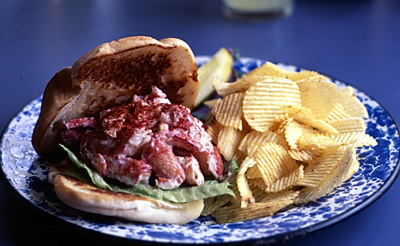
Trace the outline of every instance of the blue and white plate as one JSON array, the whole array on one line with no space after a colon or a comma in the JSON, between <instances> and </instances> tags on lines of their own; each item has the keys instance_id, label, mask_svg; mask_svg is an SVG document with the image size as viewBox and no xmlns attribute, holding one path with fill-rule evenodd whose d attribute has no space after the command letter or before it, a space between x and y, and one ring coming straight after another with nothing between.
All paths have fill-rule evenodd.
<instances>
[{"instance_id":1,"label":"blue and white plate","mask_svg":"<svg viewBox=\"0 0 400 246\"><path fill-rule=\"evenodd\" d=\"M270 242L308 233L335 223L357 212L379 198L391 185L399 173L399 132L395 123L388 113L377 102L367 95L356 89L356 96L365 104L370 118L366 120L367 126L367 132L377 140L378 145L374 147L367 147L359 149L360 169L353 177L328 195L306 205L292 208L269 217L244 222L227 224L218 224L210 217L201 217L196 220L185 225L173 225L137 223L103 216L95 216L72 209L60 202L56 196L52 186L47 182L47 169L46 160L36 154L31 144L31 135L40 111L41 98L36 99L23 108L4 131L0 144L1 158L1 166L5 177L17 193L32 204L48 213L78 226L109 235L152 242L201 244L245 241ZM234 65L241 72L246 73L263 64L263 60L248 58L243 58ZM277 64L290 71L299 71L303 69L291 65ZM197 57L198 64L202 64L210 57ZM345 86L345 83L332 79L339 86Z\"/></svg>"}]
</instances>

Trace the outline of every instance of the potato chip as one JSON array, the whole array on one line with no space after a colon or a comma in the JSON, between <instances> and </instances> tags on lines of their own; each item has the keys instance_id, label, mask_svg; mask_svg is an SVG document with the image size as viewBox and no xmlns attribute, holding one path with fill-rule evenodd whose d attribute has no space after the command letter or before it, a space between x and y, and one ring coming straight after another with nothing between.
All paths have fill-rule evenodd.
<instances>
[{"instance_id":1,"label":"potato chip","mask_svg":"<svg viewBox=\"0 0 400 246\"><path fill-rule=\"evenodd\" d=\"M246 152L247 156L251 157L255 157L258 151L258 149L262 144L263 143L254 142L251 142L247 143L247 148Z\"/></svg>"},{"instance_id":2,"label":"potato chip","mask_svg":"<svg viewBox=\"0 0 400 246\"><path fill-rule=\"evenodd\" d=\"M264 143L258 150L256 157L257 166L259 169L263 179L266 185L272 184L274 182L278 179L291 172L295 170L298 166L295 160L292 159L287 152L283 147L275 143Z\"/></svg>"},{"instance_id":3,"label":"potato chip","mask_svg":"<svg viewBox=\"0 0 400 246\"><path fill-rule=\"evenodd\" d=\"M373 146L377 145L377 143L375 139L369 135L362 132L347 132L349 133L345 133L339 134L333 137L333 140L343 144L350 145L356 147L369 146Z\"/></svg>"},{"instance_id":4,"label":"potato chip","mask_svg":"<svg viewBox=\"0 0 400 246\"><path fill-rule=\"evenodd\" d=\"M304 107L296 106L285 106L281 108L288 113L290 117L303 124L317 129L323 132L331 133L333 134L337 134L338 132L335 128L328 123L315 117L313 112L311 110Z\"/></svg>"},{"instance_id":5,"label":"potato chip","mask_svg":"<svg viewBox=\"0 0 400 246\"><path fill-rule=\"evenodd\" d=\"M292 188L298 181L299 180L303 178L304 174L303 169L304 171L304 167L305 166L301 165L299 167L292 172L284 176L277 180L272 184L268 185L265 189L266 192L274 192L272 193L283 191Z\"/></svg>"},{"instance_id":6,"label":"potato chip","mask_svg":"<svg viewBox=\"0 0 400 246\"><path fill-rule=\"evenodd\" d=\"M282 110L282 106L295 105L301 105L300 96L300 92L296 84L290 80L279 78L279 79L259 81L248 89L245 93L243 101L243 111L244 117L250 126L255 130L262 132L267 131L274 123L276 114L277 115L286 113Z\"/></svg>"},{"instance_id":7,"label":"potato chip","mask_svg":"<svg viewBox=\"0 0 400 246\"><path fill-rule=\"evenodd\" d=\"M240 207L235 205L222 207L214 212L213 215L218 223L231 223L256 219L272 215L282 209L286 207L292 203L297 194L296 192L286 192L281 194L271 196L262 202L250 204L245 208Z\"/></svg>"},{"instance_id":8,"label":"potato chip","mask_svg":"<svg viewBox=\"0 0 400 246\"><path fill-rule=\"evenodd\" d=\"M235 195L235 197L230 195L225 195L204 199L204 208L201 214L201 215L206 216L211 214L218 209L223 206L228 204L233 204L237 203L237 199L240 195L235 181L237 176L238 175L233 175L228 178L227 182L231 183L231 188Z\"/></svg>"},{"instance_id":9,"label":"potato chip","mask_svg":"<svg viewBox=\"0 0 400 246\"><path fill-rule=\"evenodd\" d=\"M254 166L250 168L249 169L246 174L246 177L249 179L262 179L262 175L257 165Z\"/></svg>"},{"instance_id":10,"label":"potato chip","mask_svg":"<svg viewBox=\"0 0 400 246\"><path fill-rule=\"evenodd\" d=\"M354 94L354 88L351 86L345 86L347 87L339 88L339 92L341 96L353 96Z\"/></svg>"},{"instance_id":11,"label":"potato chip","mask_svg":"<svg viewBox=\"0 0 400 246\"><path fill-rule=\"evenodd\" d=\"M310 201L314 201L320 197L324 196L333 191L336 187L340 185L346 180L348 171L351 166L356 159L355 148L349 148L345 150L343 157L340 160L338 164L331 173L328 174L321 182L318 186L314 187L307 187L300 190L300 194L295 200L295 204L300 204L305 203Z\"/></svg>"},{"instance_id":12,"label":"potato chip","mask_svg":"<svg viewBox=\"0 0 400 246\"><path fill-rule=\"evenodd\" d=\"M321 152L325 150L326 149L340 146L342 143L335 141L330 137L323 134L315 133L303 133L298 139L297 144L298 148L304 150Z\"/></svg>"},{"instance_id":13,"label":"potato chip","mask_svg":"<svg viewBox=\"0 0 400 246\"><path fill-rule=\"evenodd\" d=\"M255 160L249 157L245 159L240 167L238 172L237 175L236 183L241 197L241 207L247 207L247 206L255 201L246 178L246 173L249 168L252 167L257 164Z\"/></svg>"},{"instance_id":14,"label":"potato chip","mask_svg":"<svg viewBox=\"0 0 400 246\"><path fill-rule=\"evenodd\" d=\"M236 93L225 96L222 100L218 100L216 104L212 110L212 114L216 117L215 118L221 125L235 128L236 129L242 130L242 118L243 114L242 107L242 103L244 95L243 93Z\"/></svg>"},{"instance_id":15,"label":"potato chip","mask_svg":"<svg viewBox=\"0 0 400 246\"><path fill-rule=\"evenodd\" d=\"M350 167L348 169L346 174L345 175L345 180L350 179L358 170L360 166L360 165L359 161L355 158L352 163Z\"/></svg>"},{"instance_id":16,"label":"potato chip","mask_svg":"<svg viewBox=\"0 0 400 246\"><path fill-rule=\"evenodd\" d=\"M272 215L276 212L280 210L285 207L291 203L291 201L286 201L284 202L275 202L257 203L249 204L247 207L243 208L234 205L222 207L214 212L213 215L216 220L216 222L220 224L225 223L232 223L246 221L260 218Z\"/></svg>"},{"instance_id":17,"label":"potato chip","mask_svg":"<svg viewBox=\"0 0 400 246\"><path fill-rule=\"evenodd\" d=\"M292 118L288 113L283 114L275 115L275 120L274 124L270 127L269 131L276 132L279 134L281 134L280 129L285 122Z\"/></svg>"},{"instance_id":18,"label":"potato chip","mask_svg":"<svg viewBox=\"0 0 400 246\"><path fill-rule=\"evenodd\" d=\"M233 93L242 92L246 90L251 86L257 82L265 79L265 76L246 76L239 79L234 82L225 82L216 78L211 80L211 82L218 95L223 96L225 96Z\"/></svg>"},{"instance_id":19,"label":"potato chip","mask_svg":"<svg viewBox=\"0 0 400 246\"><path fill-rule=\"evenodd\" d=\"M318 153L311 150L304 150L299 147L299 140L303 134L318 134L315 130L310 127L293 120L286 122L284 129L284 135L287 143L289 147L288 154L292 159L305 162L309 162L313 160Z\"/></svg>"},{"instance_id":20,"label":"potato chip","mask_svg":"<svg viewBox=\"0 0 400 246\"><path fill-rule=\"evenodd\" d=\"M318 78L314 80L309 80L307 79L297 82L300 90L302 106L310 109L318 119L322 120L326 120L331 112L335 106L339 101L339 91L337 87L334 83L328 81L324 81Z\"/></svg>"},{"instance_id":21,"label":"potato chip","mask_svg":"<svg viewBox=\"0 0 400 246\"><path fill-rule=\"evenodd\" d=\"M252 190L257 189L263 192L266 188L266 186L263 180L260 175L260 178L249 178L248 175L251 169L255 168L257 166L253 166L253 167L249 169L246 176L248 179L249 184L252 189ZM254 197L254 192L253 195Z\"/></svg>"},{"instance_id":22,"label":"potato chip","mask_svg":"<svg viewBox=\"0 0 400 246\"><path fill-rule=\"evenodd\" d=\"M298 144L300 136L307 134L318 134L318 132L309 126L300 123L294 120L291 120L285 124L283 131L284 131L284 135L290 149L295 150L301 150Z\"/></svg>"},{"instance_id":23,"label":"potato chip","mask_svg":"<svg viewBox=\"0 0 400 246\"><path fill-rule=\"evenodd\" d=\"M346 87L346 88L339 90L339 103L344 106L344 111L349 115L352 117L355 117L368 118L368 113L365 107L360 101L354 94L354 89L350 86Z\"/></svg>"},{"instance_id":24,"label":"potato chip","mask_svg":"<svg viewBox=\"0 0 400 246\"><path fill-rule=\"evenodd\" d=\"M343 157L345 150L344 148L331 148L326 151L317 159L310 163L309 163L308 167L304 170L303 178L299 179L296 185L302 186L313 187L317 187L328 174L332 172L332 171L338 164L340 159Z\"/></svg>"},{"instance_id":25,"label":"potato chip","mask_svg":"<svg viewBox=\"0 0 400 246\"><path fill-rule=\"evenodd\" d=\"M357 132L365 132L366 128L366 126L363 119L360 117L353 117L351 118L339 119L330 121L329 124L335 128L338 132L338 133Z\"/></svg>"},{"instance_id":26,"label":"potato chip","mask_svg":"<svg viewBox=\"0 0 400 246\"><path fill-rule=\"evenodd\" d=\"M270 62L267 62L265 63L259 67L244 75L243 76L243 77L252 76L268 76L281 78L285 78L285 77L288 72L285 70L274 64Z\"/></svg>"},{"instance_id":27,"label":"potato chip","mask_svg":"<svg viewBox=\"0 0 400 246\"><path fill-rule=\"evenodd\" d=\"M317 129L322 132L333 134L337 134L338 132L335 128L328 123L322 120L312 117L305 115L299 114L295 114L297 115L293 115L293 118L298 121L309 126Z\"/></svg>"},{"instance_id":28,"label":"potato chip","mask_svg":"<svg viewBox=\"0 0 400 246\"><path fill-rule=\"evenodd\" d=\"M288 117L288 118L280 122L279 125L274 128L275 129L274 132L275 132L279 135L284 137L285 139L285 134L286 126L291 123L291 122L295 120L294 119L293 117Z\"/></svg>"},{"instance_id":29,"label":"potato chip","mask_svg":"<svg viewBox=\"0 0 400 246\"><path fill-rule=\"evenodd\" d=\"M207 198L208 199L204 199L204 207L202 213L201 211L201 215L206 216L211 214L218 209L229 203L234 201L235 199L233 196L229 195L222 195L222 196Z\"/></svg>"},{"instance_id":30,"label":"potato chip","mask_svg":"<svg viewBox=\"0 0 400 246\"><path fill-rule=\"evenodd\" d=\"M259 81L264 80L273 79L274 77L266 75L257 75L245 74L240 78L236 80L238 81L235 81L239 84L242 84L242 87L248 87L245 89L251 88L249 87Z\"/></svg>"},{"instance_id":31,"label":"potato chip","mask_svg":"<svg viewBox=\"0 0 400 246\"><path fill-rule=\"evenodd\" d=\"M238 147L239 150L247 154L248 152L248 147L249 143L255 143L262 144L267 142L271 142L281 144L285 143L284 142L284 141L277 133L270 131L263 132L259 132L257 131L253 130L249 132L248 132L242 140Z\"/></svg>"},{"instance_id":32,"label":"potato chip","mask_svg":"<svg viewBox=\"0 0 400 246\"><path fill-rule=\"evenodd\" d=\"M206 131L211 138L214 144L218 145L218 137L220 130L222 126L216 121L215 122L214 120L212 124L207 126L207 130Z\"/></svg>"},{"instance_id":33,"label":"potato chip","mask_svg":"<svg viewBox=\"0 0 400 246\"><path fill-rule=\"evenodd\" d=\"M314 113L309 109L305 107L298 105L289 105L287 106L282 106L282 109L286 112L287 112L290 117L292 117L294 115L299 114L308 116L315 117Z\"/></svg>"},{"instance_id":34,"label":"potato chip","mask_svg":"<svg viewBox=\"0 0 400 246\"><path fill-rule=\"evenodd\" d=\"M258 148L263 144L261 143L254 142L250 142L248 143L247 144L247 151L246 149L247 156L255 157L258 151Z\"/></svg>"},{"instance_id":35,"label":"potato chip","mask_svg":"<svg viewBox=\"0 0 400 246\"><path fill-rule=\"evenodd\" d=\"M319 153L308 150L302 150L298 149L292 150L294 149L290 149L287 151L290 157L294 160L307 163L313 161L316 156Z\"/></svg>"},{"instance_id":36,"label":"potato chip","mask_svg":"<svg viewBox=\"0 0 400 246\"><path fill-rule=\"evenodd\" d=\"M243 137L245 133L242 132L232 127L221 127L221 128L218 135L218 139L217 146L220 151L221 155L226 159L224 160L231 160L234 155L240 142L240 141Z\"/></svg>"},{"instance_id":37,"label":"potato chip","mask_svg":"<svg viewBox=\"0 0 400 246\"><path fill-rule=\"evenodd\" d=\"M295 82L302 80L308 79L315 80L325 80L329 79L327 77L322 75L317 72L313 71L305 70L304 71L296 72L290 72L285 75L285 77Z\"/></svg>"},{"instance_id":38,"label":"potato chip","mask_svg":"<svg viewBox=\"0 0 400 246\"><path fill-rule=\"evenodd\" d=\"M327 119L325 120L328 122L335 120L349 118L351 118L351 116L346 113L344 109L343 105L338 103L339 104L336 104L330 113Z\"/></svg>"},{"instance_id":39,"label":"potato chip","mask_svg":"<svg viewBox=\"0 0 400 246\"><path fill-rule=\"evenodd\" d=\"M258 202L269 202L273 201L277 202L280 201L284 201L289 202L287 201L292 201L299 195L299 191L289 190L287 191L283 191L274 193L258 192L260 193L254 192L254 195Z\"/></svg>"}]
</instances>

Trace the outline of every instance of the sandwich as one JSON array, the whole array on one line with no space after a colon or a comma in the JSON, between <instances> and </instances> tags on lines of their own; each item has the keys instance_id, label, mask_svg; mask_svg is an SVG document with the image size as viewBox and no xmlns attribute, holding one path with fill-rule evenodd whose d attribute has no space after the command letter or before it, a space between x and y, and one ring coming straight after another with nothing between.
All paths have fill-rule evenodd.
<instances>
[{"instance_id":1,"label":"sandwich","mask_svg":"<svg viewBox=\"0 0 400 246\"><path fill-rule=\"evenodd\" d=\"M232 163L224 163L218 150L212 143L210 136L205 132L206 126L190 114L200 87L197 78L197 67L193 53L187 43L175 38L157 40L150 37L138 36L124 38L100 45L78 59L71 67L67 67L57 72L47 85L43 94L41 111L32 135L32 144L37 153L56 163L49 168L49 180L53 185L58 198L66 204L76 209L88 212L142 222L183 224L198 218L203 208L203 199L225 194L234 195L225 179L232 173Z\"/></svg>"}]
</instances>

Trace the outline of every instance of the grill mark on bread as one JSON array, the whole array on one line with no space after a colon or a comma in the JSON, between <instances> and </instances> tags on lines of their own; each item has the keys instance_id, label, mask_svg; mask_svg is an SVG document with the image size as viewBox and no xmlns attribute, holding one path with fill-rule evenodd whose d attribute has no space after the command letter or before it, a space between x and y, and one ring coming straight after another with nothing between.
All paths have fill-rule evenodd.
<instances>
[{"instance_id":1,"label":"grill mark on bread","mask_svg":"<svg viewBox=\"0 0 400 246\"><path fill-rule=\"evenodd\" d=\"M108 90L115 90L115 88L125 91L135 91L135 94L145 95L151 92L151 87L149 87L149 81L153 81L153 84L165 92L173 103L181 103L183 100L183 95L178 95L178 90L188 83L187 79L183 80L175 80L169 79L175 77L171 73L170 69L175 61L170 55L174 47L164 47L157 45L152 45L164 50L164 52L155 54L151 52L144 52L139 56L131 56L130 53L137 49L148 49L141 47L133 48L116 54L108 55L101 57L95 57L86 62L79 70L76 77L74 79L80 81L84 79L93 81L98 84L100 88ZM189 74L188 70L181 73L190 75L190 78L196 80L197 78L197 73ZM129 73L125 72L115 72L118 71L129 71Z\"/></svg>"}]
</instances>

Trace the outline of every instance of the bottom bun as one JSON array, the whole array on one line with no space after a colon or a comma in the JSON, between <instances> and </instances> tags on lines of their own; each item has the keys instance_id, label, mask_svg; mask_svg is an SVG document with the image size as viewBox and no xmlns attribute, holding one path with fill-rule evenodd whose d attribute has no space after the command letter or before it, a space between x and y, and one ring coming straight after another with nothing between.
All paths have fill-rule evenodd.
<instances>
[{"instance_id":1,"label":"bottom bun","mask_svg":"<svg viewBox=\"0 0 400 246\"><path fill-rule=\"evenodd\" d=\"M76 209L92 213L109 216L113 216L135 221L152 223L185 224L197 218L203 210L203 200L200 200L182 204L171 203L150 198L131 195L104 190L82 182L70 176L62 174L58 174L52 180L57 195L60 200L66 204Z\"/></svg>"}]
</instances>

